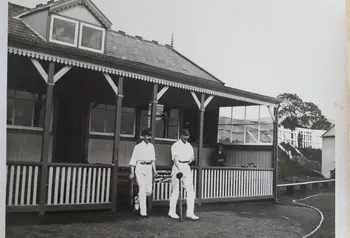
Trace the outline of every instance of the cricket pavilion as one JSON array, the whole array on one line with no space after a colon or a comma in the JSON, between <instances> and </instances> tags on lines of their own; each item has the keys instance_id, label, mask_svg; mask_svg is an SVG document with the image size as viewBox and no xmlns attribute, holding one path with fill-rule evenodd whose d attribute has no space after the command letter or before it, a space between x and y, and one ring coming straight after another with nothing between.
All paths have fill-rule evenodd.
<instances>
[{"instance_id":1,"label":"cricket pavilion","mask_svg":"<svg viewBox=\"0 0 350 238\"><path fill-rule=\"evenodd\" d=\"M50 211L103 209L117 211L126 193L125 176L129 170L128 163L134 146L140 139L142 128L151 127L157 158L156 165L159 170L169 171L172 165L170 147L179 137L179 131L186 127L191 133L190 141L196 152L196 163L193 168L197 203L246 200L277 199L276 189L277 137L276 111L279 104L278 99L228 87L222 82L179 53L170 45L161 45L156 41L148 41L139 36L129 36L125 32L111 30L112 24L100 10L89 0L60 0L51 1L29 8L9 3L8 29L7 132L7 185L6 202L7 212L36 212L43 214ZM243 120L223 124L219 119L220 107L242 107L247 109L253 105L270 111L271 126L268 130L262 121L254 122ZM170 193L170 183L166 180L154 180L153 206L167 203ZM225 143L224 149L228 159L226 167L213 167L208 164L209 157L219 140ZM247 167L252 162L257 166Z\"/></svg>"}]
</instances>

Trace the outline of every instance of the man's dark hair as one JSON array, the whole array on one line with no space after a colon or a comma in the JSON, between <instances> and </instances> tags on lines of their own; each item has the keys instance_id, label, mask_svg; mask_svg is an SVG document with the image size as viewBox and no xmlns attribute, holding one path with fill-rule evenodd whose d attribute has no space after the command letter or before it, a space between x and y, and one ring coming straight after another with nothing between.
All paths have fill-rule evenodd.
<instances>
[{"instance_id":1,"label":"man's dark hair","mask_svg":"<svg viewBox=\"0 0 350 238\"><path fill-rule=\"evenodd\" d=\"M150 128L147 128L143 130L141 134L141 136L152 136L152 132Z\"/></svg>"},{"instance_id":2,"label":"man's dark hair","mask_svg":"<svg viewBox=\"0 0 350 238\"><path fill-rule=\"evenodd\" d=\"M190 134L188 130L186 129L182 129L180 135L187 136L191 135Z\"/></svg>"}]
</instances>

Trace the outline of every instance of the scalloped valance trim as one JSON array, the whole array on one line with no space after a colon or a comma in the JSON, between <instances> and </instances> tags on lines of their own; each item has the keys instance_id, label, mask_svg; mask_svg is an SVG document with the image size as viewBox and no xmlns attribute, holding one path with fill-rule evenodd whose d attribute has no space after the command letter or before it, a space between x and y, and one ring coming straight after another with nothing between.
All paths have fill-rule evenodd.
<instances>
[{"instance_id":1,"label":"scalloped valance trim","mask_svg":"<svg viewBox=\"0 0 350 238\"><path fill-rule=\"evenodd\" d=\"M48 54L19 48L15 47L8 47L8 52L12 54L20 55L42 60L50 61L72 66L98 71L105 73L117 75L154 83L176 88L179 88L195 92L205 93L205 94L227 98L246 102L256 104L264 105L273 107L277 105L253 99L243 97L202 88L184 84L170 81L154 77L147 76L135 73L103 66L91 63L81 61L58 56Z\"/></svg>"}]
</instances>

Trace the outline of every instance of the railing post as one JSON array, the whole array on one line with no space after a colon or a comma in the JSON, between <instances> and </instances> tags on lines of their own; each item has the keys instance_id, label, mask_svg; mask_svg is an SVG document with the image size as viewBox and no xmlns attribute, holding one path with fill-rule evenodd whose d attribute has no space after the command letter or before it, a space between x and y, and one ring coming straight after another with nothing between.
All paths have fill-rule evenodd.
<instances>
[{"instance_id":1,"label":"railing post","mask_svg":"<svg viewBox=\"0 0 350 238\"><path fill-rule=\"evenodd\" d=\"M52 115L53 90L54 86L54 77L55 63L50 61L49 66L49 70L47 79L47 87L45 107L45 113L44 128L42 140L41 161L41 166L40 189L40 202L39 200L40 208L39 215L45 215L45 210L47 195L47 184L48 168L49 148L50 134Z\"/></svg>"},{"instance_id":2,"label":"railing post","mask_svg":"<svg viewBox=\"0 0 350 238\"><path fill-rule=\"evenodd\" d=\"M120 146L120 135L122 106L123 92L123 83L124 79L121 75L118 80L118 93L116 96L116 103L115 124L114 137L113 150L112 165L113 163L112 178L111 184L112 196L112 211L115 212L117 211L117 202L118 170Z\"/></svg>"},{"instance_id":3,"label":"railing post","mask_svg":"<svg viewBox=\"0 0 350 238\"><path fill-rule=\"evenodd\" d=\"M203 93L202 92L200 101L200 105L199 126L199 136L198 155L198 164L197 183L197 198L199 202L199 204L201 204L202 196L202 180L203 160L203 136L204 124L204 120L205 104L204 106L205 100L205 94Z\"/></svg>"},{"instance_id":4,"label":"railing post","mask_svg":"<svg viewBox=\"0 0 350 238\"><path fill-rule=\"evenodd\" d=\"M307 192L307 186L305 183L304 185L300 185L300 192L304 194Z\"/></svg>"},{"instance_id":5,"label":"railing post","mask_svg":"<svg viewBox=\"0 0 350 238\"><path fill-rule=\"evenodd\" d=\"M277 187L278 177L278 161L277 163L278 155L278 110L275 106L274 111L274 118L275 118L273 122L273 169L274 167L273 176L273 191L274 199L277 204L278 200L278 191Z\"/></svg>"}]
</instances>

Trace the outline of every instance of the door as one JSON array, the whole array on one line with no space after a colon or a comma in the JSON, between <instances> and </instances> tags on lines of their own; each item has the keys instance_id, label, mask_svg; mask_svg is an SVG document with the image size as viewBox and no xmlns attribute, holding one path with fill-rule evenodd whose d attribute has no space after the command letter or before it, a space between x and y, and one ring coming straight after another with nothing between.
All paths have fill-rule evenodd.
<instances>
[{"instance_id":1,"label":"door","mask_svg":"<svg viewBox=\"0 0 350 238\"><path fill-rule=\"evenodd\" d=\"M79 97L65 95L65 96L58 99L57 106L57 118L56 122L57 124L57 128L55 128L55 162L70 163L83 163L87 161L87 152L86 154L88 139L88 130L87 130L89 114L88 113L87 101Z\"/></svg>"}]
</instances>

